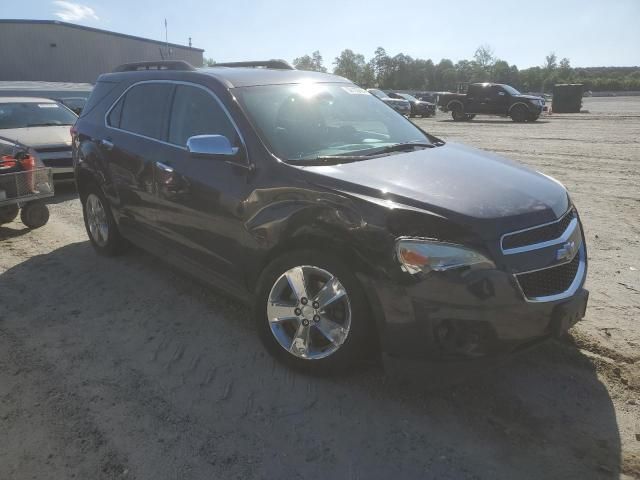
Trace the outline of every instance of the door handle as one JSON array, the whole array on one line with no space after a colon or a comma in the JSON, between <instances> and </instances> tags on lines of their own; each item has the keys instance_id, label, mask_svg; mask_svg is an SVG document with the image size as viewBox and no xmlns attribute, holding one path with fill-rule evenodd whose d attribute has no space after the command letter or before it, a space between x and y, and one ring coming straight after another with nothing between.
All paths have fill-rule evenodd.
<instances>
[{"instance_id":1,"label":"door handle","mask_svg":"<svg viewBox=\"0 0 640 480\"><path fill-rule=\"evenodd\" d=\"M174 169L172 167L161 162L156 162L156 166L162 171L166 173L173 173L174 171Z\"/></svg>"},{"instance_id":2,"label":"door handle","mask_svg":"<svg viewBox=\"0 0 640 480\"><path fill-rule=\"evenodd\" d=\"M114 148L114 144L110 140L104 139L103 138L100 142L101 145L108 150L112 150Z\"/></svg>"}]
</instances>

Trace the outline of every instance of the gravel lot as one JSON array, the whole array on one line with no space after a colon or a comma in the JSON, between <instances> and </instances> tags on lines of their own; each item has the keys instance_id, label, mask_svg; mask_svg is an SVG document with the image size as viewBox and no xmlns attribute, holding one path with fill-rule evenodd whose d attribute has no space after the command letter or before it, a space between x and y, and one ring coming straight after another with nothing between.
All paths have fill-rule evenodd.
<instances>
[{"instance_id":1,"label":"gravel lot","mask_svg":"<svg viewBox=\"0 0 640 480\"><path fill-rule=\"evenodd\" d=\"M257 340L244 307L204 287L145 254L135 250L118 259L97 258L86 239L78 200L71 189L59 189L48 226L30 233L17 222L0 229L0 479L93 479L308 478L389 479L640 478L640 97L585 99L588 114L546 116L534 124L515 124L505 119L480 117L470 123L454 123L444 114L416 122L435 135L502 153L559 179L569 188L584 220L589 250L591 302L585 320L572 330L571 339L543 346L463 386L433 393L414 386L397 386L376 365L347 378L321 379L298 375L273 362Z\"/></svg>"}]
</instances>

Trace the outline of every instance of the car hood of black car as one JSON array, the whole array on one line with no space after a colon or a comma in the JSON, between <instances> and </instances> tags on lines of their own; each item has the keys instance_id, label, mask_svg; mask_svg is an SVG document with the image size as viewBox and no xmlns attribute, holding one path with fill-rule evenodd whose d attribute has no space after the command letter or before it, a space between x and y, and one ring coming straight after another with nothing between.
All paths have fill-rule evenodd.
<instances>
[{"instance_id":1,"label":"car hood of black car","mask_svg":"<svg viewBox=\"0 0 640 480\"><path fill-rule=\"evenodd\" d=\"M526 95L522 94L517 96L517 98L521 99L534 100L543 100L543 98L541 97L531 95Z\"/></svg>"},{"instance_id":2,"label":"car hood of black car","mask_svg":"<svg viewBox=\"0 0 640 480\"><path fill-rule=\"evenodd\" d=\"M384 98L383 100L388 103L400 104L404 105L409 103L407 100L397 99L392 98L388 97L389 98Z\"/></svg>"},{"instance_id":3,"label":"car hood of black car","mask_svg":"<svg viewBox=\"0 0 640 480\"><path fill-rule=\"evenodd\" d=\"M448 143L443 146L393 154L350 163L304 167L305 171L320 175L315 182L341 192L379 200L394 205L403 205L428 211L450 218L456 217L465 222L494 223L494 227L506 231L552 221L560 217L569 208L569 199L565 188L557 181L545 175L493 154L459 144Z\"/></svg>"}]
</instances>

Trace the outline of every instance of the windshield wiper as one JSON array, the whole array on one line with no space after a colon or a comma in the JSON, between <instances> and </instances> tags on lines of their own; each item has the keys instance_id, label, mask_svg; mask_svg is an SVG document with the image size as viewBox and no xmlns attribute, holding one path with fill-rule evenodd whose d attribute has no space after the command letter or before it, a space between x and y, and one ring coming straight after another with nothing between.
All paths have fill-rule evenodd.
<instances>
[{"instance_id":1,"label":"windshield wiper","mask_svg":"<svg viewBox=\"0 0 640 480\"><path fill-rule=\"evenodd\" d=\"M439 144L419 142L407 142L405 143L400 143L367 151L370 153L358 155L326 155L303 159L291 159L287 160L288 163L304 165L321 165L331 163L336 163L336 164L360 161L398 151L408 150L416 147L423 148L436 148Z\"/></svg>"},{"instance_id":2,"label":"windshield wiper","mask_svg":"<svg viewBox=\"0 0 640 480\"><path fill-rule=\"evenodd\" d=\"M429 148L433 148L437 146L432 143L414 142L408 142L404 143L400 143L381 148L370 154L368 156L406 150L416 147Z\"/></svg>"},{"instance_id":3,"label":"windshield wiper","mask_svg":"<svg viewBox=\"0 0 640 480\"><path fill-rule=\"evenodd\" d=\"M353 162L364 160L371 158L371 155L325 155L304 159L291 159L287 160L287 163L312 166L317 165L323 165L333 163L337 164Z\"/></svg>"}]
</instances>

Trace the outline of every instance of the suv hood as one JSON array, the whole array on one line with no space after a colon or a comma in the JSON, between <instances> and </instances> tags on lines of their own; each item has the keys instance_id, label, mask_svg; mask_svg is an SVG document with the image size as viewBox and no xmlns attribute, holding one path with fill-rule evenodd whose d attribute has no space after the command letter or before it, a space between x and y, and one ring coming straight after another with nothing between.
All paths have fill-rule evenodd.
<instances>
[{"instance_id":1,"label":"suv hood","mask_svg":"<svg viewBox=\"0 0 640 480\"><path fill-rule=\"evenodd\" d=\"M377 200L391 201L399 207L405 206L425 210L471 226L493 225L483 236L510 231L556 220L569 208L569 199L566 190L559 182L516 163L487 152L458 144L448 143L442 146L338 165L302 167L306 171L322 175L326 180L317 182L328 188L346 193ZM327 182L328 177L336 181Z\"/></svg>"},{"instance_id":2,"label":"suv hood","mask_svg":"<svg viewBox=\"0 0 640 480\"><path fill-rule=\"evenodd\" d=\"M59 126L53 126L33 127L10 129L0 129L0 136L17 142L27 146L35 148L47 146L71 145L70 125L61 125Z\"/></svg>"}]
</instances>

